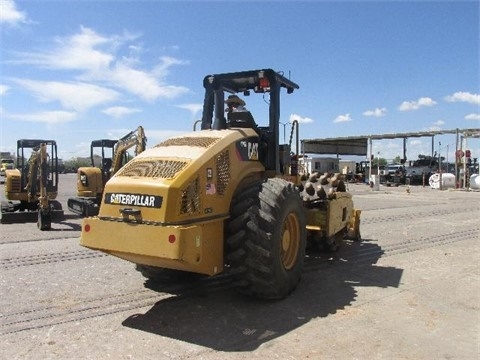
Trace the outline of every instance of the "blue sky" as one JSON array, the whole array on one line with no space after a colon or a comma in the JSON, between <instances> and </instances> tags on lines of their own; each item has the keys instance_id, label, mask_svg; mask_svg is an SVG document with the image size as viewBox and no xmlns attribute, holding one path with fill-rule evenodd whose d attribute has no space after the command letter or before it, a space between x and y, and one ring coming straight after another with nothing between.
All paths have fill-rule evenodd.
<instances>
[{"instance_id":1,"label":"blue sky","mask_svg":"<svg viewBox=\"0 0 480 360\"><path fill-rule=\"evenodd\" d=\"M464 128L480 128L479 1L473 1L382 1L242 1L50 1L0 0L0 150L14 152L16 140L22 138L51 138L56 139L62 159L88 155L90 141L102 138L118 138L139 125L144 126L150 147L170 136L190 131L195 120L200 118L203 99L202 79L208 74L265 68L281 71L301 86L299 90L282 98L281 122L287 124L292 118L301 121L300 136L304 139ZM374 141L374 152L390 159L402 154L402 140ZM414 159L420 153L430 154L431 138L413 138L408 141L407 158ZM260 96L246 97L247 106L260 124L266 123L266 104ZM435 137L435 149L452 157L455 146L455 135ZM480 156L480 139L470 139L469 144L474 156Z\"/></svg>"}]
</instances>

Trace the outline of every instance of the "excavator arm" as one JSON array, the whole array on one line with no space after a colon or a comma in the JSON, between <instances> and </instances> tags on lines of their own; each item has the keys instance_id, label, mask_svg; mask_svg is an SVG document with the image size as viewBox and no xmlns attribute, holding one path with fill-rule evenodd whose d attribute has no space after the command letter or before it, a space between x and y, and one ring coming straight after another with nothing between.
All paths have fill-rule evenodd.
<instances>
[{"instance_id":1,"label":"excavator arm","mask_svg":"<svg viewBox=\"0 0 480 360\"><path fill-rule=\"evenodd\" d=\"M37 227L41 230L48 230L51 228L52 214L53 210L50 203L47 191L49 172L49 156L47 152L47 143L41 143L38 148L39 149L34 148L28 162L28 180L25 189L27 192L28 198L28 202L34 202L38 201L38 210Z\"/></svg>"},{"instance_id":2,"label":"excavator arm","mask_svg":"<svg viewBox=\"0 0 480 360\"><path fill-rule=\"evenodd\" d=\"M134 146L135 146L135 156L141 153L146 149L146 145L147 139L145 135L143 127L139 126L136 130L132 131L120 139L116 144L115 149L114 156L112 162L112 166L110 170L110 176L113 176L122 166L122 159L126 151Z\"/></svg>"},{"instance_id":3,"label":"excavator arm","mask_svg":"<svg viewBox=\"0 0 480 360\"><path fill-rule=\"evenodd\" d=\"M39 201L39 209L48 209L47 183L48 181L48 159L47 146L45 143L41 143L38 149L33 150L28 162L29 167L28 170L28 180L25 188L27 191L29 202Z\"/></svg>"}]
</instances>

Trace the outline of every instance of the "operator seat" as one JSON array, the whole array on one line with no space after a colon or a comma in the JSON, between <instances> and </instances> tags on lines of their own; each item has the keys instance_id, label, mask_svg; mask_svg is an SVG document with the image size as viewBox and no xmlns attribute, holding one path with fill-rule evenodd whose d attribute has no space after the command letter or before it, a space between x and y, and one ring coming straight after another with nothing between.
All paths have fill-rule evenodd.
<instances>
[{"instance_id":1,"label":"operator seat","mask_svg":"<svg viewBox=\"0 0 480 360\"><path fill-rule=\"evenodd\" d=\"M108 181L111 175L110 173L112 164L112 159L110 158L104 158L102 164L102 173L103 181L105 184L107 180Z\"/></svg>"},{"instance_id":2,"label":"operator seat","mask_svg":"<svg viewBox=\"0 0 480 360\"><path fill-rule=\"evenodd\" d=\"M227 128L250 128L254 129L259 134L259 130L257 124L256 124L250 111L242 111L240 112L232 112L227 114Z\"/></svg>"},{"instance_id":3,"label":"operator seat","mask_svg":"<svg viewBox=\"0 0 480 360\"><path fill-rule=\"evenodd\" d=\"M110 158L104 158L102 164L102 170L105 172L109 172L111 168L112 164L112 159Z\"/></svg>"}]
</instances>

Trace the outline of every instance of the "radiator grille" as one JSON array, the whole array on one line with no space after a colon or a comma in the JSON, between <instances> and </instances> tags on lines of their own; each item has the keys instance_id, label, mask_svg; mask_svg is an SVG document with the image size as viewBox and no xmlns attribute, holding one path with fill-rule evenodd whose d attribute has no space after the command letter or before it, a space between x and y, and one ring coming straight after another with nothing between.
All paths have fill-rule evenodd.
<instances>
[{"instance_id":1,"label":"radiator grille","mask_svg":"<svg viewBox=\"0 0 480 360\"><path fill-rule=\"evenodd\" d=\"M10 191L12 192L19 193L21 192L21 179L19 178L13 178L11 182L11 187Z\"/></svg>"},{"instance_id":2,"label":"radiator grille","mask_svg":"<svg viewBox=\"0 0 480 360\"><path fill-rule=\"evenodd\" d=\"M198 147L207 148L219 141L219 138L211 137L181 137L169 139L161 143L156 145L155 147L181 146L191 146Z\"/></svg>"},{"instance_id":3,"label":"radiator grille","mask_svg":"<svg viewBox=\"0 0 480 360\"><path fill-rule=\"evenodd\" d=\"M136 160L134 159L125 165L117 174L119 176L124 176L131 177L135 176L144 177L168 179L172 179L187 166L188 162L184 161L160 160L152 160L140 159Z\"/></svg>"},{"instance_id":4,"label":"radiator grille","mask_svg":"<svg viewBox=\"0 0 480 360\"><path fill-rule=\"evenodd\" d=\"M187 187L181 190L180 209L180 214L200 214L200 182L198 177L197 177L187 185Z\"/></svg>"},{"instance_id":5,"label":"radiator grille","mask_svg":"<svg viewBox=\"0 0 480 360\"><path fill-rule=\"evenodd\" d=\"M229 151L227 150L217 155L216 160L217 183L216 186L217 194L222 195L224 194L229 182L231 177L230 170L230 160Z\"/></svg>"}]
</instances>

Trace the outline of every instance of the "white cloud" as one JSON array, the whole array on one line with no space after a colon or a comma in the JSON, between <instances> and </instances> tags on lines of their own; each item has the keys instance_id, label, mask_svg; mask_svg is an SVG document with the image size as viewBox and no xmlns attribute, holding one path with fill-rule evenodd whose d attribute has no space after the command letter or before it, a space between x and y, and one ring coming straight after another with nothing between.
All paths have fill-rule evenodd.
<instances>
[{"instance_id":1,"label":"white cloud","mask_svg":"<svg viewBox=\"0 0 480 360\"><path fill-rule=\"evenodd\" d=\"M122 64L118 64L113 71L108 74L110 82L114 85L140 97L141 98L147 101L153 101L159 98L175 98L188 92L187 88L181 86L167 85L162 85L157 79L146 72L134 69Z\"/></svg>"},{"instance_id":2,"label":"white cloud","mask_svg":"<svg viewBox=\"0 0 480 360\"><path fill-rule=\"evenodd\" d=\"M387 109L385 108L376 108L373 110L368 110L364 112L363 113L364 116L381 117L385 116L386 114Z\"/></svg>"},{"instance_id":3,"label":"white cloud","mask_svg":"<svg viewBox=\"0 0 480 360\"><path fill-rule=\"evenodd\" d=\"M429 107L433 106L437 104L434 100L428 97L422 97L415 101L405 101L397 108L401 111L408 111L417 110L421 107Z\"/></svg>"},{"instance_id":4,"label":"white cloud","mask_svg":"<svg viewBox=\"0 0 480 360\"><path fill-rule=\"evenodd\" d=\"M480 114L471 113L473 114L469 114L465 116L465 119L468 120L475 120L480 121Z\"/></svg>"},{"instance_id":5,"label":"white cloud","mask_svg":"<svg viewBox=\"0 0 480 360\"><path fill-rule=\"evenodd\" d=\"M188 62L170 57L162 57L158 63L151 70L139 68L138 65L143 62L136 57L141 53L141 47L133 43L140 35L126 33L119 35L103 36L89 28L81 27L80 32L68 37L55 39L56 45L53 49L38 53L17 53L17 60L9 62L19 64L26 64L56 70L64 70L77 71L76 80L113 87L120 91L125 91L149 102L162 98L171 99L189 92L189 88L168 84L165 80L171 66L188 64Z\"/></svg>"},{"instance_id":6,"label":"white cloud","mask_svg":"<svg viewBox=\"0 0 480 360\"><path fill-rule=\"evenodd\" d=\"M306 117L303 117L297 114L291 114L289 118L289 122L291 123L296 120L299 123L313 123L314 120L310 118Z\"/></svg>"},{"instance_id":7,"label":"white cloud","mask_svg":"<svg viewBox=\"0 0 480 360\"><path fill-rule=\"evenodd\" d=\"M106 109L105 108L102 112L110 116L115 118L119 118L135 113L141 112L141 110L136 108L131 108L119 106L115 106L117 107L110 107Z\"/></svg>"},{"instance_id":8,"label":"white cloud","mask_svg":"<svg viewBox=\"0 0 480 360\"><path fill-rule=\"evenodd\" d=\"M480 94L472 94L468 92L457 92L452 95L446 96L445 99L448 102L465 102L473 104L480 104Z\"/></svg>"},{"instance_id":9,"label":"white cloud","mask_svg":"<svg viewBox=\"0 0 480 360\"><path fill-rule=\"evenodd\" d=\"M80 111L85 111L92 107L119 99L120 94L113 90L95 85L81 82L74 83L70 83L51 81L36 81L24 79L14 79L14 81L32 93L42 102L50 102L59 101L63 107Z\"/></svg>"},{"instance_id":10,"label":"white cloud","mask_svg":"<svg viewBox=\"0 0 480 360\"><path fill-rule=\"evenodd\" d=\"M10 88L8 86L0 84L0 96L2 96L6 94ZM0 0L1 1L3 0Z\"/></svg>"},{"instance_id":11,"label":"white cloud","mask_svg":"<svg viewBox=\"0 0 480 360\"><path fill-rule=\"evenodd\" d=\"M349 113L346 114L337 116L334 120L333 122L336 123L352 121L352 119Z\"/></svg>"},{"instance_id":12,"label":"white cloud","mask_svg":"<svg viewBox=\"0 0 480 360\"><path fill-rule=\"evenodd\" d=\"M114 39L101 36L97 34L89 28L81 27L80 33L64 38L59 37L55 39L56 47L53 49L38 53L20 53L16 55L21 59L12 62L14 63L35 65L41 67L60 70L79 70L92 72L105 71L114 59L114 56L105 50L98 49L99 47L110 48L114 47Z\"/></svg>"},{"instance_id":13,"label":"white cloud","mask_svg":"<svg viewBox=\"0 0 480 360\"><path fill-rule=\"evenodd\" d=\"M19 114L4 114L5 118L17 121L36 122L41 122L49 124L56 124L68 122L75 120L78 114L76 112L60 111L42 111L42 112Z\"/></svg>"},{"instance_id":14,"label":"white cloud","mask_svg":"<svg viewBox=\"0 0 480 360\"><path fill-rule=\"evenodd\" d=\"M442 120L439 120L435 122L430 126L423 128L422 131L438 131L442 130L442 126L446 123Z\"/></svg>"},{"instance_id":15,"label":"white cloud","mask_svg":"<svg viewBox=\"0 0 480 360\"><path fill-rule=\"evenodd\" d=\"M164 56L160 58L161 62L161 63L156 66L153 71L153 74L160 77L164 77L169 74L169 69L174 65L186 65L190 63L187 61L177 59L173 57L168 56Z\"/></svg>"},{"instance_id":16,"label":"white cloud","mask_svg":"<svg viewBox=\"0 0 480 360\"><path fill-rule=\"evenodd\" d=\"M176 107L190 111L190 113L193 115L191 116L196 116L203 108L203 104L199 103L189 103L185 104L181 104L176 106Z\"/></svg>"},{"instance_id":17,"label":"white cloud","mask_svg":"<svg viewBox=\"0 0 480 360\"><path fill-rule=\"evenodd\" d=\"M0 23L5 23L11 25L16 25L20 23L27 23L27 15L23 12L18 10L14 1L12 0L0 0Z\"/></svg>"}]
</instances>

